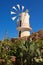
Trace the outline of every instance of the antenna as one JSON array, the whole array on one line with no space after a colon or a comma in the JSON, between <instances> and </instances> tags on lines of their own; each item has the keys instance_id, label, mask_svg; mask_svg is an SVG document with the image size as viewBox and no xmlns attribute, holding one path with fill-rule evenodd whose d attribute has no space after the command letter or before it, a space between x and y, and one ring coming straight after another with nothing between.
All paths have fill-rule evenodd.
<instances>
[{"instance_id":1,"label":"antenna","mask_svg":"<svg viewBox=\"0 0 43 65\"><path fill-rule=\"evenodd\" d=\"M4 39L7 39L8 37L8 30L5 31Z\"/></svg>"}]
</instances>

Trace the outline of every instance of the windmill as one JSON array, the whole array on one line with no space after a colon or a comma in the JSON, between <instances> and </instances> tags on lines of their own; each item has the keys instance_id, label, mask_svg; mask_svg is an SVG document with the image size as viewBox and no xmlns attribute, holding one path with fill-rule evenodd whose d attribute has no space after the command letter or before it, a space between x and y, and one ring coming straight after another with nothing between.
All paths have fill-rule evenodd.
<instances>
[{"instance_id":1,"label":"windmill","mask_svg":"<svg viewBox=\"0 0 43 65\"><path fill-rule=\"evenodd\" d=\"M17 5L12 7L12 9L14 9L15 11L11 11L11 14L15 16L12 17L13 22L16 19L16 21L18 22L18 26L17 29L19 31L19 37L29 36L30 35L30 30L33 29L30 27L30 24L29 24L29 18L30 18L30 16L27 9L26 9L26 11L24 11L24 6L20 6L18 3ZM21 10L22 7L22 10ZM19 9L17 10L17 9ZM16 12L15 12L16 11Z\"/></svg>"}]
</instances>

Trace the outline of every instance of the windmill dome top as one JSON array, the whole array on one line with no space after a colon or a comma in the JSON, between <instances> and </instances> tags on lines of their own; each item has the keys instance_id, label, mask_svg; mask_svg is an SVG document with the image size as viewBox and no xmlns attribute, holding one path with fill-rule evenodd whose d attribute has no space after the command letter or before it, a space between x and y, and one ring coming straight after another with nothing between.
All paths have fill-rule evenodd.
<instances>
[{"instance_id":1,"label":"windmill dome top","mask_svg":"<svg viewBox=\"0 0 43 65\"><path fill-rule=\"evenodd\" d=\"M28 13L29 12L27 8L25 12Z\"/></svg>"},{"instance_id":2,"label":"windmill dome top","mask_svg":"<svg viewBox=\"0 0 43 65\"><path fill-rule=\"evenodd\" d=\"M20 14L23 13L28 13L29 12L27 8L26 10L21 12Z\"/></svg>"}]
</instances>

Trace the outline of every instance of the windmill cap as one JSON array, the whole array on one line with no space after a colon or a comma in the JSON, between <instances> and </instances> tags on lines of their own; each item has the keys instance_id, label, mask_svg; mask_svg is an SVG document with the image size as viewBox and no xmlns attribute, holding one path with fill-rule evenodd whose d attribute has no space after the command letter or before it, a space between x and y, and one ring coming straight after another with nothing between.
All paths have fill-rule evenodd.
<instances>
[{"instance_id":1,"label":"windmill cap","mask_svg":"<svg viewBox=\"0 0 43 65\"><path fill-rule=\"evenodd\" d=\"M29 12L27 8L25 12L28 13Z\"/></svg>"}]
</instances>

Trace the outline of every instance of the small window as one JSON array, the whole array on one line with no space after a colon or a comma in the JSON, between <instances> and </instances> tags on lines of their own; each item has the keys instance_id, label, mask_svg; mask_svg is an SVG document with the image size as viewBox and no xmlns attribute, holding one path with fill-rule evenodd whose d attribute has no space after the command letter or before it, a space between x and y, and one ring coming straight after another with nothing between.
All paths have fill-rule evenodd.
<instances>
[{"instance_id":1,"label":"small window","mask_svg":"<svg viewBox=\"0 0 43 65\"><path fill-rule=\"evenodd\" d=\"M21 31L19 31L19 37L21 37Z\"/></svg>"}]
</instances>

